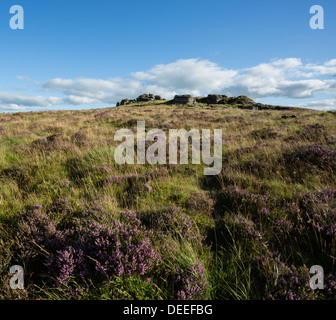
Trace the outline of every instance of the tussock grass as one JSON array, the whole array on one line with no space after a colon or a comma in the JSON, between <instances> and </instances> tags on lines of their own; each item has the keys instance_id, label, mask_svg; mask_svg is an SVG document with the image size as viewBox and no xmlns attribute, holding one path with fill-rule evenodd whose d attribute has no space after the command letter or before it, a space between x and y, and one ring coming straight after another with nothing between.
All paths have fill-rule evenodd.
<instances>
[{"instance_id":1,"label":"tussock grass","mask_svg":"<svg viewBox=\"0 0 336 320\"><path fill-rule=\"evenodd\" d=\"M336 148L336 119L334 113L303 109L254 111L224 106L209 108L200 103L200 107L168 105L146 103L107 109L6 114L1 116L0 152L0 298L41 299L200 299L323 299L334 297L335 253L336 231L332 220L336 215L336 195L329 190L335 190L336 172L334 152ZM56 282L57 275L43 267L47 258L39 252L36 257L29 257L20 249L23 229L20 218L22 213L33 214L35 205L43 206L37 215L49 217L61 233L73 223L85 231L90 220L110 226L112 219L130 211L140 215L152 215L158 222L146 226L153 249L162 256L162 261L146 275L137 272L121 275L111 274L98 274L96 269L83 278L74 272L71 281L61 284ZM121 166L114 162L113 154L117 144L113 139L114 133L121 128L135 129L137 120L145 120L147 129L160 128L166 131L172 128L223 129L223 169L217 177L203 177L203 165L151 166L147 165ZM327 284L330 291L312 292L308 287L307 268L320 263L331 280ZM22 264L35 277L26 276L26 290L19 292L11 290L8 285L8 269L11 264ZM56 257L58 251L41 243L40 247ZM86 257L89 264L98 262L92 257ZM316 154L303 152L319 148ZM59 216L54 222L55 207ZM69 208L60 207L63 200ZM293 277L298 277L298 283L291 281ZM156 175L154 170L165 170ZM159 224L166 222L166 229Z\"/></svg>"}]
</instances>

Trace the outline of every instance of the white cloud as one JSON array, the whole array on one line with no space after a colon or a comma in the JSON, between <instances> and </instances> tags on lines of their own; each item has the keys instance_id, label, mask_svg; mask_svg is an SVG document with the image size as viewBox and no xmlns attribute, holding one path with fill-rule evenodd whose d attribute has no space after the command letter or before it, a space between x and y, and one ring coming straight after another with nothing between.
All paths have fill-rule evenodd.
<instances>
[{"instance_id":1,"label":"white cloud","mask_svg":"<svg viewBox=\"0 0 336 320\"><path fill-rule=\"evenodd\" d=\"M0 110L11 111L22 111L26 110L26 107L22 105L12 104L0 104Z\"/></svg>"},{"instance_id":2,"label":"white cloud","mask_svg":"<svg viewBox=\"0 0 336 320\"><path fill-rule=\"evenodd\" d=\"M29 77L25 76L18 75L17 77L16 75L16 79L22 81L26 81L30 82L31 80Z\"/></svg>"},{"instance_id":3,"label":"white cloud","mask_svg":"<svg viewBox=\"0 0 336 320\"><path fill-rule=\"evenodd\" d=\"M59 105L84 105L105 104L109 106L124 98L134 98L143 93L154 93L168 99L173 98L175 94L189 93L195 96L217 93L226 94L231 96L246 95L254 99L276 97L294 99L312 98L317 94L327 94L325 101L336 96L336 58L320 64L304 64L301 59L295 58L286 59L277 59L248 68L235 70L224 68L213 62L202 59L181 59L171 63L157 65L146 71L133 72L129 78L110 78L106 79L84 78L67 79L61 78L50 79L39 84L27 77L21 76L16 77L22 81L29 81L35 85L35 89L44 92L52 92L60 97L46 97L38 95L0 93L0 104L5 105L48 107Z\"/></svg>"},{"instance_id":4,"label":"white cloud","mask_svg":"<svg viewBox=\"0 0 336 320\"><path fill-rule=\"evenodd\" d=\"M315 92L322 91L325 87L325 82L317 79L312 79L310 80L304 80L294 81L286 80L279 82L278 87L282 96L288 97L291 98L298 98L296 99L313 97Z\"/></svg>"},{"instance_id":5,"label":"white cloud","mask_svg":"<svg viewBox=\"0 0 336 320\"><path fill-rule=\"evenodd\" d=\"M336 76L336 59L331 59L333 60L330 60L321 65L309 64L306 65L306 70L312 72L314 76L315 75L327 75Z\"/></svg>"},{"instance_id":6,"label":"white cloud","mask_svg":"<svg viewBox=\"0 0 336 320\"><path fill-rule=\"evenodd\" d=\"M301 99L302 98L313 97L316 92L333 93L330 91L335 91L331 80L321 80L313 75L330 74L334 72L333 68L336 63L333 59L320 66L316 65L304 65L300 59L296 58L288 58L286 59L278 59L268 63L263 63L253 67L240 70L232 70L224 69L209 61L196 59L179 60L173 63L163 65L159 65L146 72L138 72L133 74L133 77L140 81L144 81L150 84L155 88L160 88L172 93L180 92L196 95L211 93L224 93L230 95L247 95L255 99L272 96Z\"/></svg>"},{"instance_id":7,"label":"white cloud","mask_svg":"<svg viewBox=\"0 0 336 320\"><path fill-rule=\"evenodd\" d=\"M309 79L313 74L311 71L307 72L305 71L306 67L302 63L300 59L292 58L281 59L268 63L264 63L251 68L244 69L234 80L234 84L227 90L235 94L245 94L250 96L253 98L261 98L269 96L274 96L290 98L303 98L312 97L315 92L328 89L327 82L319 79Z\"/></svg>"},{"instance_id":8,"label":"white cloud","mask_svg":"<svg viewBox=\"0 0 336 320\"><path fill-rule=\"evenodd\" d=\"M7 105L31 106L45 107L49 107L59 103L60 101L61 103L61 98L57 97L47 97L39 96L24 94L17 94L2 92L0 92L0 104Z\"/></svg>"},{"instance_id":9,"label":"white cloud","mask_svg":"<svg viewBox=\"0 0 336 320\"><path fill-rule=\"evenodd\" d=\"M214 63L207 60L193 59L188 59L184 60L179 60L173 63L167 64L162 64L158 65L146 72L137 72L132 74L135 79L147 82L148 84L163 88L171 92L175 92L180 91L193 93L197 95L203 92L211 92L221 90L231 84L238 71L234 70L223 69Z\"/></svg>"},{"instance_id":10,"label":"white cloud","mask_svg":"<svg viewBox=\"0 0 336 320\"><path fill-rule=\"evenodd\" d=\"M66 104L71 105L78 105L93 104L99 102L98 100L87 97L71 95L69 95L62 101Z\"/></svg>"},{"instance_id":11,"label":"white cloud","mask_svg":"<svg viewBox=\"0 0 336 320\"><path fill-rule=\"evenodd\" d=\"M74 79L68 79L57 78L46 81L42 86L43 88L71 92L94 92L104 90L115 90L117 87L116 81L111 80L93 79L82 78Z\"/></svg>"},{"instance_id":12,"label":"white cloud","mask_svg":"<svg viewBox=\"0 0 336 320\"><path fill-rule=\"evenodd\" d=\"M87 78L69 79L56 78L47 81L41 85L41 88L45 90L59 91L67 96L64 101L67 103L76 102L73 104L78 104L78 102L83 101L79 104L106 103L110 104L114 103L123 98L140 94L144 88L141 82L131 79L130 80L126 79L117 78L104 80L100 79Z\"/></svg>"},{"instance_id":13,"label":"white cloud","mask_svg":"<svg viewBox=\"0 0 336 320\"><path fill-rule=\"evenodd\" d=\"M336 110L336 99L328 99L324 100L321 100L298 104L297 106L302 107L320 110Z\"/></svg>"}]
</instances>

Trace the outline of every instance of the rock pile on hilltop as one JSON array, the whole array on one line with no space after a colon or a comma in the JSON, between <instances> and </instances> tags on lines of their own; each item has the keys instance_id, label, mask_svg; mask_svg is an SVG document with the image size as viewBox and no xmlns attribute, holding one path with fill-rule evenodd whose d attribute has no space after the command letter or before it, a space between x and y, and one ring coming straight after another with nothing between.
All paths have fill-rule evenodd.
<instances>
[{"instance_id":1,"label":"rock pile on hilltop","mask_svg":"<svg viewBox=\"0 0 336 320\"><path fill-rule=\"evenodd\" d=\"M279 109L283 110L286 109L290 109L290 107L273 106L255 102L255 101L248 97L243 95L236 97L229 97L225 95L215 94L210 94L206 97L194 97L191 95L186 94L184 95L175 95L174 99L173 99L165 103L169 104L190 105L198 103L202 104L215 105L217 104L222 105L230 105L245 109L261 110L268 109ZM161 96L150 94L142 94L136 99L131 100L129 99L125 99L117 103L117 106L127 105L138 102L143 102L163 100Z\"/></svg>"},{"instance_id":2,"label":"rock pile on hilltop","mask_svg":"<svg viewBox=\"0 0 336 320\"><path fill-rule=\"evenodd\" d=\"M141 102L146 102L151 101L162 100L161 96L157 95L149 94L142 94L136 99L131 100L126 98L117 103L117 106L122 105L127 105L132 103Z\"/></svg>"},{"instance_id":3,"label":"rock pile on hilltop","mask_svg":"<svg viewBox=\"0 0 336 320\"><path fill-rule=\"evenodd\" d=\"M201 103L213 105L214 104L223 104L236 105L253 106L258 104L253 100L246 96L230 97L229 97L225 95L214 94L210 94L206 97L193 97L190 95L176 95L173 100L170 101L170 103L177 104L188 104Z\"/></svg>"},{"instance_id":4,"label":"rock pile on hilltop","mask_svg":"<svg viewBox=\"0 0 336 320\"><path fill-rule=\"evenodd\" d=\"M176 104L194 104L196 102L196 98L195 98L190 95L175 95L174 99L170 101L171 103Z\"/></svg>"}]
</instances>

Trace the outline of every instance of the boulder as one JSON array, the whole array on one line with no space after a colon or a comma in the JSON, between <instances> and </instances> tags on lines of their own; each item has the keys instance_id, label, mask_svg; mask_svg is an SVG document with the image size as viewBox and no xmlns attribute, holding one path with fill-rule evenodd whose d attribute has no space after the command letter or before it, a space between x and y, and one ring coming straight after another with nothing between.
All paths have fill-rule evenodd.
<instances>
[{"instance_id":1,"label":"boulder","mask_svg":"<svg viewBox=\"0 0 336 320\"><path fill-rule=\"evenodd\" d=\"M197 97L196 100L197 103L207 103L207 97Z\"/></svg>"},{"instance_id":2,"label":"boulder","mask_svg":"<svg viewBox=\"0 0 336 320\"><path fill-rule=\"evenodd\" d=\"M190 95L175 95L174 100L173 98L172 103L177 104L194 104L196 102L196 98L195 98Z\"/></svg>"},{"instance_id":3,"label":"boulder","mask_svg":"<svg viewBox=\"0 0 336 320\"><path fill-rule=\"evenodd\" d=\"M233 97L228 99L228 103L231 104L239 104L248 105L252 105L256 104L256 102L248 97L246 96L239 96L237 97Z\"/></svg>"},{"instance_id":4,"label":"boulder","mask_svg":"<svg viewBox=\"0 0 336 320\"><path fill-rule=\"evenodd\" d=\"M280 118L285 119L292 119L296 118L296 115L290 114L292 115L284 115Z\"/></svg>"},{"instance_id":5,"label":"boulder","mask_svg":"<svg viewBox=\"0 0 336 320\"><path fill-rule=\"evenodd\" d=\"M152 94L143 94L141 95L137 98L138 103L139 102L144 102L153 101L155 100L155 96Z\"/></svg>"},{"instance_id":6,"label":"boulder","mask_svg":"<svg viewBox=\"0 0 336 320\"><path fill-rule=\"evenodd\" d=\"M127 99L123 99L119 104L120 106L124 105L128 105L132 103L134 103L137 101L135 100L130 100L126 98Z\"/></svg>"},{"instance_id":7,"label":"boulder","mask_svg":"<svg viewBox=\"0 0 336 320\"><path fill-rule=\"evenodd\" d=\"M228 97L224 95L215 94L211 94L206 98L207 100L207 102L205 103L212 104L218 104L218 103Z\"/></svg>"},{"instance_id":8,"label":"boulder","mask_svg":"<svg viewBox=\"0 0 336 320\"><path fill-rule=\"evenodd\" d=\"M225 104L227 101L228 97L225 95L214 94L210 94L206 97L200 97L196 98L196 100L198 103L215 104Z\"/></svg>"},{"instance_id":9,"label":"boulder","mask_svg":"<svg viewBox=\"0 0 336 320\"><path fill-rule=\"evenodd\" d=\"M157 95L149 94L142 94L136 99L132 99L132 100L127 98L122 100L121 101L116 103L116 106L120 106L127 105L138 102L146 102L151 101L162 100L161 96Z\"/></svg>"},{"instance_id":10,"label":"boulder","mask_svg":"<svg viewBox=\"0 0 336 320\"><path fill-rule=\"evenodd\" d=\"M129 99L124 99L122 100L121 101L119 105L120 105L120 106L129 104Z\"/></svg>"}]
</instances>

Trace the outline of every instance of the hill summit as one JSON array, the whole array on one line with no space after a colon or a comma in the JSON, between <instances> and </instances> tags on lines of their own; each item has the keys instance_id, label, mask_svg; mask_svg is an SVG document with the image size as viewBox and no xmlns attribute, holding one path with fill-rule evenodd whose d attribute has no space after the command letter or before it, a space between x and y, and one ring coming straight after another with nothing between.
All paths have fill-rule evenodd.
<instances>
[{"instance_id":1,"label":"hill summit","mask_svg":"<svg viewBox=\"0 0 336 320\"><path fill-rule=\"evenodd\" d=\"M289 109L289 107L279 106L274 106L255 102L254 100L244 95L242 95L235 97L229 97L225 95L219 94L210 94L206 97L195 97L189 94L180 95L176 95L172 100L167 100L158 95L150 94L141 94L138 98L134 99L130 99L126 98L117 103L116 106L130 105L139 102L163 101L168 104L185 105L205 104L208 105L221 105L234 106L239 108L255 110L273 109L278 110L284 110Z\"/></svg>"}]
</instances>

